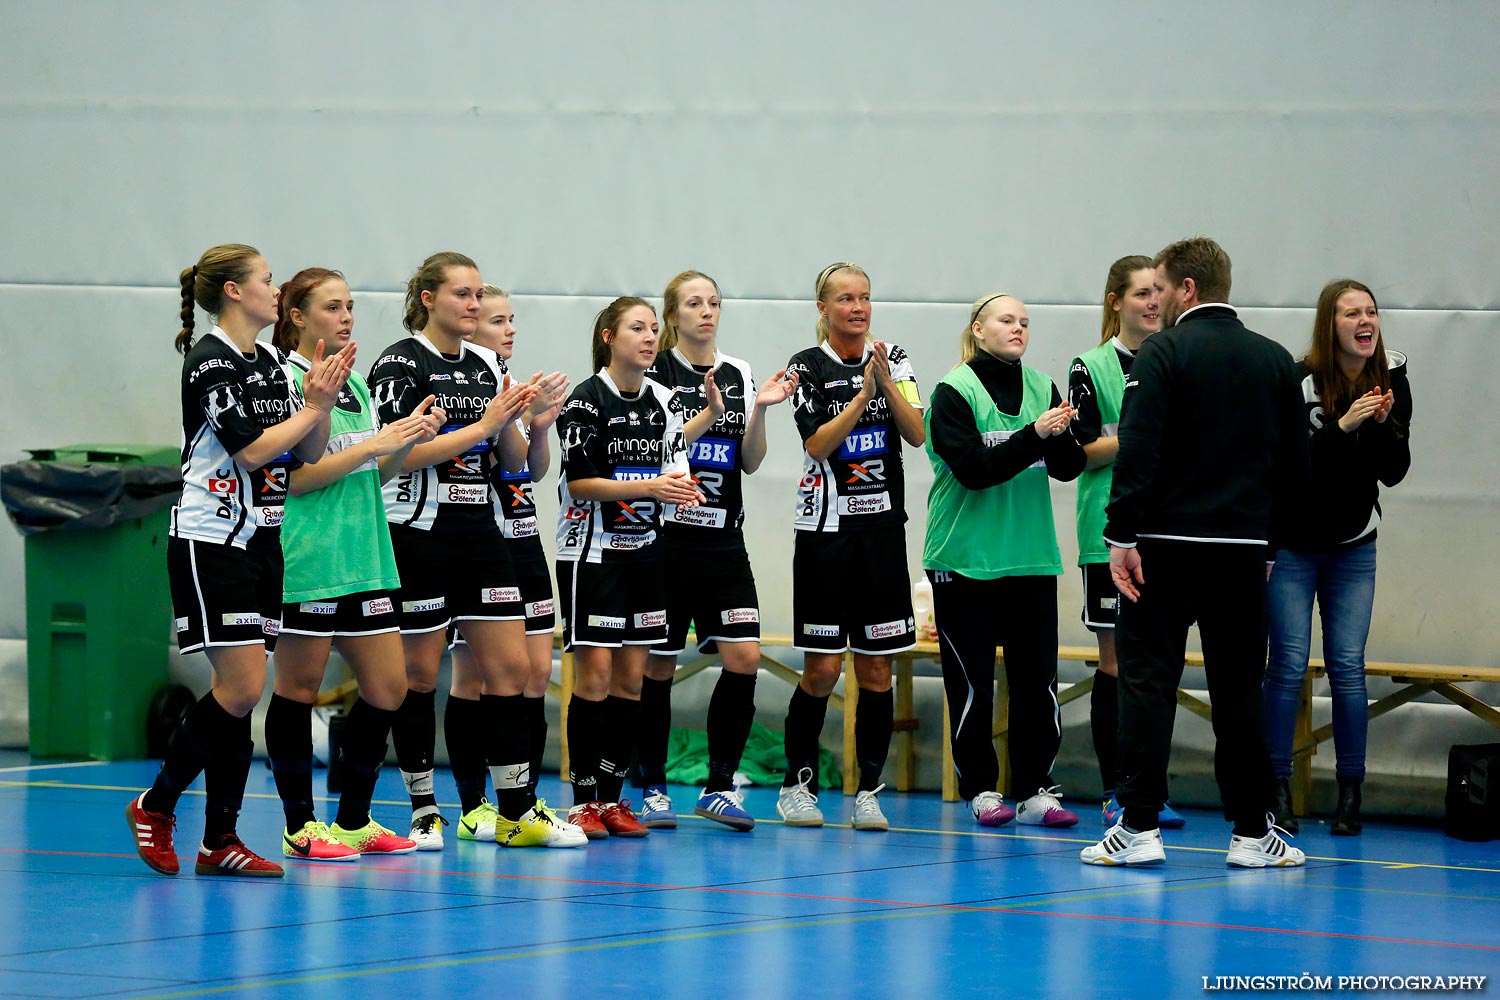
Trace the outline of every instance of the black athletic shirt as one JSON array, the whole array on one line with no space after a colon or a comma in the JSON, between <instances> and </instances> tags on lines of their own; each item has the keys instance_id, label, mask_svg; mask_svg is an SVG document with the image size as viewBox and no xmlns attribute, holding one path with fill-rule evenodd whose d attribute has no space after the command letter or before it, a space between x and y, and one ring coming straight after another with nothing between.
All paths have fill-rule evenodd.
<instances>
[{"instance_id":1,"label":"black athletic shirt","mask_svg":"<svg viewBox=\"0 0 1500 1000\"><path fill-rule=\"evenodd\" d=\"M429 394L447 414L441 434L478 422L497 391L499 379L493 351L461 341L459 355L445 356L424 337L416 333L386 348L372 367L368 381L379 424L383 426L410 415ZM440 463L394 476L383 488L387 522L442 533L476 533L496 530L486 462L491 459L492 441L484 439L465 452Z\"/></svg>"},{"instance_id":2,"label":"black athletic shirt","mask_svg":"<svg viewBox=\"0 0 1500 1000\"><path fill-rule=\"evenodd\" d=\"M1080 358L1074 358L1069 372L1069 400L1076 412L1069 426L1080 445L1087 445L1106 435L1099 407L1096 388L1088 368ZM1123 346L1117 337L1113 342L1123 375L1128 380L1136 355ZM1108 436L1117 436L1118 424L1108 428Z\"/></svg>"},{"instance_id":3,"label":"black athletic shirt","mask_svg":"<svg viewBox=\"0 0 1500 1000\"><path fill-rule=\"evenodd\" d=\"M540 540L533 489L533 479L530 469L524 466L517 472L506 471L502 462L495 461L491 474L491 485L495 493L495 518L513 562L545 560L545 553ZM508 362L496 353L493 359L501 379L510 372ZM523 425L521 433L529 439L530 430Z\"/></svg>"},{"instance_id":4,"label":"black athletic shirt","mask_svg":"<svg viewBox=\"0 0 1500 1000\"><path fill-rule=\"evenodd\" d=\"M252 472L231 457L258 439L266 429L284 421L303 407L302 395L287 372L287 358L276 348L257 341L253 355L244 355L218 326L190 348L183 365L181 406L183 430L181 457L184 484L182 498L172 511L171 536L245 548L278 545L290 469L302 465L289 450Z\"/></svg>"},{"instance_id":5,"label":"black athletic shirt","mask_svg":"<svg viewBox=\"0 0 1500 1000\"><path fill-rule=\"evenodd\" d=\"M622 394L605 369L579 384L563 408L556 425L561 445L557 558L561 561L611 562L645 553L654 541L661 523L660 505L650 497L627 500L595 501L573 498L568 484L581 479L647 480L672 471L688 473L681 411L673 405L674 393L647 377L636 394Z\"/></svg>"},{"instance_id":6,"label":"black athletic shirt","mask_svg":"<svg viewBox=\"0 0 1500 1000\"><path fill-rule=\"evenodd\" d=\"M1298 550L1329 550L1374 541L1380 521L1379 486L1393 487L1404 479L1411 462L1409 431L1413 406L1405 355L1388 350L1389 388L1394 397L1391 413L1383 424L1369 418L1351 433L1344 433L1326 413L1305 362L1297 367L1308 424L1310 456L1310 478L1290 513L1287 548Z\"/></svg>"},{"instance_id":7,"label":"black athletic shirt","mask_svg":"<svg viewBox=\"0 0 1500 1000\"><path fill-rule=\"evenodd\" d=\"M726 412L698 440L686 446L691 472L706 500L699 507L683 508L670 504L663 506L663 534L682 545L718 548L744 548L742 526L744 518L741 449L757 391L747 362L719 354L712 369L726 405ZM675 348L659 355L648 377L666 387L674 396L674 406L682 411L684 422L692 419L707 405L703 379L709 368L693 365Z\"/></svg>"},{"instance_id":8,"label":"black athletic shirt","mask_svg":"<svg viewBox=\"0 0 1500 1000\"><path fill-rule=\"evenodd\" d=\"M982 490L1008 481L1036 463L1044 461L1049 478L1065 482L1073 480L1082 472L1087 460L1080 445L1069 432L1042 439L1031 422L998 444L988 445L976 425L976 416L970 404L956 389L945 383L937 384L930 399L929 432L933 451L947 464L960 484L969 490ZM1019 415L1023 400L1023 367L1019 361L1006 361L981 351L966 364L978 378L999 411L1010 416ZM1061 395L1053 383L1048 408L1061 406Z\"/></svg>"},{"instance_id":9,"label":"black athletic shirt","mask_svg":"<svg viewBox=\"0 0 1500 1000\"><path fill-rule=\"evenodd\" d=\"M805 531L847 532L906 522L902 441L883 393L876 392L845 441L821 462L804 452L804 470L799 485L794 528ZM845 362L826 343L795 354L786 367L800 377L794 400L794 421L804 443L824 424L847 408L860 391L872 348L867 344L860 359ZM891 374L910 403L920 406L914 370L904 349L887 344Z\"/></svg>"}]
</instances>

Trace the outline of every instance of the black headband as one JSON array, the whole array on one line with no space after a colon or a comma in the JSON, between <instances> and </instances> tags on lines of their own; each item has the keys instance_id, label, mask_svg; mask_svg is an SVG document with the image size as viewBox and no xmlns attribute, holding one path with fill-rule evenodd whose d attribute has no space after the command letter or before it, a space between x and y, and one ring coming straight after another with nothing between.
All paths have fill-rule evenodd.
<instances>
[{"instance_id":1,"label":"black headband","mask_svg":"<svg viewBox=\"0 0 1500 1000\"><path fill-rule=\"evenodd\" d=\"M970 321L971 324L976 321L983 310L988 304L996 299L1003 297L1009 297L1009 293L998 293L981 301L971 314Z\"/></svg>"}]
</instances>

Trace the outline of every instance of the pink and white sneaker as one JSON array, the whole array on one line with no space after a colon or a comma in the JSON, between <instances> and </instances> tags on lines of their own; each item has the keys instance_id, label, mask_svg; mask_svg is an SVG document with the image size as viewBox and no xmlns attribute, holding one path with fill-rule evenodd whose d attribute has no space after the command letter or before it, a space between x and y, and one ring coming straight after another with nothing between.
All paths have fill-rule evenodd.
<instances>
[{"instance_id":1,"label":"pink and white sneaker","mask_svg":"<svg viewBox=\"0 0 1500 1000\"><path fill-rule=\"evenodd\" d=\"M1061 807L1059 799L1060 786L1054 786L1049 789L1039 789L1036 794L1020 803L1016 811L1016 819L1019 824L1034 825L1052 828L1065 828L1075 826L1079 820L1077 814Z\"/></svg>"},{"instance_id":2,"label":"pink and white sneaker","mask_svg":"<svg viewBox=\"0 0 1500 1000\"><path fill-rule=\"evenodd\" d=\"M1016 817L1016 811L1004 803L1003 798L998 792L988 791L975 796L971 802L972 814L979 825L989 827L997 827L1009 822Z\"/></svg>"}]
</instances>

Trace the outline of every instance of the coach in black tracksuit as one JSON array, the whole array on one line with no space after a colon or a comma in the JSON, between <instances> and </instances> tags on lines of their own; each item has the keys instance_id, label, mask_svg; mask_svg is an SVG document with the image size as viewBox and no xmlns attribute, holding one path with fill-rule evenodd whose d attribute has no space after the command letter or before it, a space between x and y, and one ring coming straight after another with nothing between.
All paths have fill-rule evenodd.
<instances>
[{"instance_id":1,"label":"coach in black tracksuit","mask_svg":"<svg viewBox=\"0 0 1500 1000\"><path fill-rule=\"evenodd\" d=\"M1128 831L1153 831L1167 792L1166 771L1188 628L1196 621L1200 629L1216 739L1215 770L1226 816L1235 823L1230 862L1241 838L1253 838L1272 848L1265 864L1300 864L1297 851L1281 856L1269 842L1267 815L1273 801L1273 782L1259 722L1259 693L1265 664L1265 588L1268 564L1274 557L1273 508L1295 483L1302 458L1301 414L1292 358L1283 347L1245 328L1228 302L1229 257L1211 240L1198 238L1171 245L1155 258L1164 331L1144 343L1126 384L1113 485L1104 536L1111 548L1111 573L1125 598L1119 608L1121 802Z\"/></svg>"}]
</instances>

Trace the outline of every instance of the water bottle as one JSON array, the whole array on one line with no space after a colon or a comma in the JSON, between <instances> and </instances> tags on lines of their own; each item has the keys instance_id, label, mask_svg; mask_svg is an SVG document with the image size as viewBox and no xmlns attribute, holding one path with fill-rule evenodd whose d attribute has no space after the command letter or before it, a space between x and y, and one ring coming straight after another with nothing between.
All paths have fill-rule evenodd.
<instances>
[{"instance_id":1,"label":"water bottle","mask_svg":"<svg viewBox=\"0 0 1500 1000\"><path fill-rule=\"evenodd\" d=\"M917 639L930 641L935 640L937 635L934 619L932 586L924 574L914 581L912 591L912 603Z\"/></svg>"}]
</instances>

